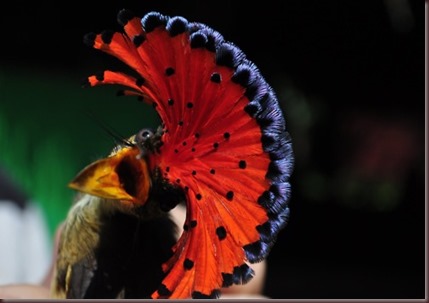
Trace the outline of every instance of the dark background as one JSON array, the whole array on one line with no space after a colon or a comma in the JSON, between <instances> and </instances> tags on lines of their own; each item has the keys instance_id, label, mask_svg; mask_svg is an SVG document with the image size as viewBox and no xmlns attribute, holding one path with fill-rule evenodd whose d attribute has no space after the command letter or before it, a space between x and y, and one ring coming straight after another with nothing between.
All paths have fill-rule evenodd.
<instances>
[{"instance_id":1,"label":"dark background","mask_svg":"<svg viewBox=\"0 0 429 303\"><path fill-rule=\"evenodd\" d=\"M181 15L192 21L202 22L221 32L225 38L237 44L259 68L278 94L293 139L296 161L292 182L291 216L289 224L281 233L268 259L268 273L264 294L272 298L291 298L396 299L424 298L425 292L425 73L425 2L404 0L336 1L296 0L251 2L237 1L123 1L114 5L99 1L87 2L90 7L72 2L50 1L18 1L3 1L1 13L1 89L0 114L11 135L3 131L3 144L0 148L0 159L22 175L32 174L33 181L22 178L26 191L47 206L48 220L52 230L61 219L69 203L44 203L43 192L54 192L55 181L67 182L82 167L110 149L112 143L83 112L90 111L119 131L127 135L155 121L146 108L117 99L109 88L81 90L80 79L98 70L115 67L118 63L113 59L82 44L82 37L86 32L108 29L120 30L115 14L122 8L129 8L140 16L153 9L168 15ZM47 165L56 166L47 172Z\"/></svg>"}]
</instances>

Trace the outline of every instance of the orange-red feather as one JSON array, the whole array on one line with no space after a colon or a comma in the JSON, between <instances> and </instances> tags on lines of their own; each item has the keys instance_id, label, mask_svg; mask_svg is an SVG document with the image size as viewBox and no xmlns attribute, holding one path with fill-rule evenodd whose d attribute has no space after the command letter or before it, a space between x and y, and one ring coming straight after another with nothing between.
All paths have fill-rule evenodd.
<instances>
[{"instance_id":1,"label":"orange-red feather","mask_svg":"<svg viewBox=\"0 0 429 303\"><path fill-rule=\"evenodd\" d=\"M230 284L224 277L232 277L233 283L239 283L243 274L247 280L251 274L239 272L249 255L245 248L255 243L270 244L263 241L260 229L266 223L281 225L285 222L287 199L278 200L283 208L276 213L270 213L260 200L264 193L273 191L272 186L287 183L289 171L274 172L275 178L268 178L266 173L273 169L272 158L288 158L292 161L290 150L271 151L273 143L265 140L266 136L279 136L279 141L288 143L284 130L282 116L277 103L267 105L269 113L263 108L249 114L249 103L262 107L264 102L261 98L272 92L255 67L237 50L231 53L219 47L224 41L220 35L204 25L188 22L182 18L170 18L154 13L149 14L141 20L121 12L125 34L119 33L101 33L89 40L92 46L118 58L135 70L137 76L131 76L118 72L107 71L101 76L93 76L88 79L91 86L103 84L118 84L130 88L125 93L142 96L147 103L153 104L163 122L165 132L161 139L163 144L158 153L149 156L149 167L158 167L171 182L175 182L185 190L187 197L187 213L184 232L174 248L174 255L163 267L166 274L161 291L153 292L153 298L186 298L212 295L225 284ZM237 75L240 64L251 70L248 81L245 74ZM255 253L254 259L264 258L268 251L263 245L260 253ZM275 237L278 230L268 227ZM196 31L201 37L191 37ZM243 79L233 81L239 75Z\"/></svg>"}]
</instances>

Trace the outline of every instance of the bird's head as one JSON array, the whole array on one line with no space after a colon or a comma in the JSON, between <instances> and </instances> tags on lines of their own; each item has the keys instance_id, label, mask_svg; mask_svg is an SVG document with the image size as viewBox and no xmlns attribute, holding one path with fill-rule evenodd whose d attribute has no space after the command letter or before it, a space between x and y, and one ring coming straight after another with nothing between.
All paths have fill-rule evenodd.
<instances>
[{"instance_id":1,"label":"bird's head","mask_svg":"<svg viewBox=\"0 0 429 303\"><path fill-rule=\"evenodd\" d=\"M108 157L96 161L90 164L86 167L69 183L69 187L76 190L92 195L107 199L119 200L124 203L139 206L144 205L148 199L151 184L151 180L147 162L144 156L145 150L144 144L149 137L147 134L152 135L146 131L142 131L137 134L124 141L124 144L117 145Z\"/></svg>"}]
</instances>

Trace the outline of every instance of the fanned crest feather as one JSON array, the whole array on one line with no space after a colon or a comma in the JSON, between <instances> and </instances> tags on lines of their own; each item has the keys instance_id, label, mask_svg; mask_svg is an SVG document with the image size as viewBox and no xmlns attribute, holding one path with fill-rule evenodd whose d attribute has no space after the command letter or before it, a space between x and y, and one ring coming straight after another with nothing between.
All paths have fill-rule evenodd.
<instances>
[{"instance_id":1,"label":"fanned crest feather","mask_svg":"<svg viewBox=\"0 0 429 303\"><path fill-rule=\"evenodd\" d=\"M245 262L259 262L267 256L280 230L284 227L289 215L288 203L290 192L289 178L292 170L293 160L291 141L285 126L285 121L274 92L254 65L237 46L223 39L222 35L204 24L189 22L182 17L168 17L156 12L150 12L141 19L137 18L128 10L121 10L118 15L118 21L125 33L105 31L98 34L87 34L84 40L88 45L117 57L136 71L136 76L108 70L87 79L89 85L115 84L127 87L120 94L142 97L145 102L154 106L163 123L162 145L158 152L150 154L147 160L151 169L159 168L166 178L184 189L187 200L187 214L183 233L173 249L174 256L162 266L166 276L158 289L152 294L152 298L195 298L218 297L220 287L244 283L252 278L253 272Z\"/></svg>"}]
</instances>

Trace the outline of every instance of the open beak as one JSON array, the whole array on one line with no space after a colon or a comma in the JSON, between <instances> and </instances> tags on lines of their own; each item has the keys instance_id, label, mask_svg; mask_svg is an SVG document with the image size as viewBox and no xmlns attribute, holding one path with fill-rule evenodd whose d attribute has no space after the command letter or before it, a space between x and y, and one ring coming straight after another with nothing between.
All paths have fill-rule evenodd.
<instances>
[{"instance_id":1,"label":"open beak","mask_svg":"<svg viewBox=\"0 0 429 303\"><path fill-rule=\"evenodd\" d=\"M146 161L138 157L140 152L138 148L132 147L124 147L114 154L104 159L99 160L89 165L80 172L69 185L70 188L96 196L108 199L114 199L128 201L138 204L143 204L147 201L150 185L150 177Z\"/></svg>"}]
</instances>

